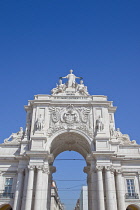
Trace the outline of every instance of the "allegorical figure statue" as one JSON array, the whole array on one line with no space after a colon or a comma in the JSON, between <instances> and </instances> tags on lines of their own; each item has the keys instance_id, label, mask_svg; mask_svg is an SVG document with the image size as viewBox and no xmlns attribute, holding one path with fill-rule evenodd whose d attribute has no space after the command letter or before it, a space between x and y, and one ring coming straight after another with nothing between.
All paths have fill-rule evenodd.
<instances>
[{"instance_id":1,"label":"allegorical figure statue","mask_svg":"<svg viewBox=\"0 0 140 210\"><path fill-rule=\"evenodd\" d=\"M102 131L104 128L104 126L101 119L101 117L100 115L96 121L96 128L98 132Z\"/></svg>"},{"instance_id":2,"label":"allegorical figure statue","mask_svg":"<svg viewBox=\"0 0 140 210\"><path fill-rule=\"evenodd\" d=\"M81 94L85 95L89 95L87 89L88 88L84 85L83 80L80 80L80 84L78 84L77 89Z\"/></svg>"},{"instance_id":3,"label":"allegorical figure statue","mask_svg":"<svg viewBox=\"0 0 140 210\"><path fill-rule=\"evenodd\" d=\"M75 87L76 82L76 78L81 79L83 78L81 77L76 77L73 73L72 74L73 70L70 70L70 74L68 74L68 75L64 77L60 77L60 79L65 78L69 79L68 80L67 85L68 89L70 87Z\"/></svg>"},{"instance_id":4,"label":"allegorical figure statue","mask_svg":"<svg viewBox=\"0 0 140 210\"><path fill-rule=\"evenodd\" d=\"M4 143L9 143L12 142L10 143L14 142L12 143L17 142L17 143L20 142L22 140L24 132L23 133L23 129L21 126L20 129L17 133L12 133L9 137L4 140ZM10 142L10 140L11 140L11 141Z\"/></svg>"},{"instance_id":5,"label":"allegorical figure statue","mask_svg":"<svg viewBox=\"0 0 140 210\"><path fill-rule=\"evenodd\" d=\"M42 115L40 113L39 117L36 122L36 129L37 131L41 131L44 127L44 120Z\"/></svg>"}]
</instances>

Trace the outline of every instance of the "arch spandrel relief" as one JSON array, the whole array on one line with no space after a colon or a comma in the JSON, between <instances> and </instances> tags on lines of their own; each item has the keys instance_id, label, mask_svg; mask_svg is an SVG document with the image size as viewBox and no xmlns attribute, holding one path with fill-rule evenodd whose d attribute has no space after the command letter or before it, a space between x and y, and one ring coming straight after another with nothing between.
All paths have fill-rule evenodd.
<instances>
[{"instance_id":1,"label":"arch spandrel relief","mask_svg":"<svg viewBox=\"0 0 140 210\"><path fill-rule=\"evenodd\" d=\"M75 106L70 104L65 107L49 107L50 117L49 128L47 131L48 136L51 136L58 131L63 130L67 130L71 129L76 130L81 130L87 134L88 136L93 137L93 125L91 117L91 108L89 107L81 107Z\"/></svg>"}]
</instances>

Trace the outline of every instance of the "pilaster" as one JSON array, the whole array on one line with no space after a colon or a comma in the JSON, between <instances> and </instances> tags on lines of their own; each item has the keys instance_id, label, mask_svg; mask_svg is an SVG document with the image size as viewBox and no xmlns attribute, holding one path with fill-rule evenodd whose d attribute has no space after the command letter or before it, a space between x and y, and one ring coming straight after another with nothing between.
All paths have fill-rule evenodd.
<instances>
[{"instance_id":1,"label":"pilaster","mask_svg":"<svg viewBox=\"0 0 140 210\"><path fill-rule=\"evenodd\" d=\"M31 210L32 202L33 188L34 176L34 172L35 166L33 165L29 165L28 167L29 171L28 182L27 188L27 192L25 206L25 210Z\"/></svg>"},{"instance_id":2,"label":"pilaster","mask_svg":"<svg viewBox=\"0 0 140 210\"><path fill-rule=\"evenodd\" d=\"M38 165L36 166L37 172L36 186L35 195L35 201L34 210L41 210L42 195L42 174L43 166L42 165Z\"/></svg>"},{"instance_id":3,"label":"pilaster","mask_svg":"<svg viewBox=\"0 0 140 210\"><path fill-rule=\"evenodd\" d=\"M116 186L117 196L118 210L125 210L126 209L125 204L125 200L123 188L122 177L122 170L121 169L117 169L116 172Z\"/></svg>"},{"instance_id":4,"label":"pilaster","mask_svg":"<svg viewBox=\"0 0 140 210\"><path fill-rule=\"evenodd\" d=\"M102 175L103 166L96 166L97 176L97 192L98 206L98 210L105 210L104 196L104 192L103 179L103 173Z\"/></svg>"},{"instance_id":5,"label":"pilaster","mask_svg":"<svg viewBox=\"0 0 140 210\"><path fill-rule=\"evenodd\" d=\"M20 168L19 167L18 172L17 181L15 194L14 197L14 201L13 210L19 210L21 206L22 191L23 177L23 175L24 169Z\"/></svg>"},{"instance_id":6,"label":"pilaster","mask_svg":"<svg viewBox=\"0 0 140 210\"><path fill-rule=\"evenodd\" d=\"M106 198L107 210L113 210L111 209L117 210L116 199L116 193L114 191L115 187L114 178L114 173L112 174L113 171L112 166L105 166L105 178L106 194Z\"/></svg>"}]
</instances>

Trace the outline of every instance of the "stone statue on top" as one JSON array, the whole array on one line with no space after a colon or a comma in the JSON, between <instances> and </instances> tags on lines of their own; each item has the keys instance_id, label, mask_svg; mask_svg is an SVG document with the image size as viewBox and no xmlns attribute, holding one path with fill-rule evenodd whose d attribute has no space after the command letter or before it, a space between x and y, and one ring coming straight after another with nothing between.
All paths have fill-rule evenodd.
<instances>
[{"instance_id":1,"label":"stone statue on top","mask_svg":"<svg viewBox=\"0 0 140 210\"><path fill-rule=\"evenodd\" d=\"M57 83L56 88L51 89L52 95L58 95L56 94L63 95L68 94L81 95L88 96L89 95L87 89L87 88L84 84L82 79L83 79L82 77L78 77L73 74L73 70L70 70L70 72L67 76L63 77L60 77L59 80L59 86ZM69 80L67 82L63 84L62 81L62 79L66 79L65 78ZM79 85L76 81L76 79L80 79L80 83Z\"/></svg>"}]
</instances>

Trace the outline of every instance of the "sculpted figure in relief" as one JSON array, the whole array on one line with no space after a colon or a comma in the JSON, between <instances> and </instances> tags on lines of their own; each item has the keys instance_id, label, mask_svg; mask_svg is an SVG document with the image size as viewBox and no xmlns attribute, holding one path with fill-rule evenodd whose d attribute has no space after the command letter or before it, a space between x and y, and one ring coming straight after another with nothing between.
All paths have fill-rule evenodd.
<instances>
[{"instance_id":1,"label":"sculpted figure in relief","mask_svg":"<svg viewBox=\"0 0 140 210\"><path fill-rule=\"evenodd\" d=\"M40 114L38 119L37 120L35 124L36 129L34 130L39 131L43 130L44 126L44 120L42 115Z\"/></svg>"},{"instance_id":2,"label":"sculpted figure in relief","mask_svg":"<svg viewBox=\"0 0 140 210\"><path fill-rule=\"evenodd\" d=\"M111 123L109 127L110 129L110 133L111 137L115 135L115 130L112 124Z\"/></svg>"},{"instance_id":3,"label":"sculpted figure in relief","mask_svg":"<svg viewBox=\"0 0 140 210\"><path fill-rule=\"evenodd\" d=\"M23 133L23 129L21 126L20 129L17 133L12 133L9 137L4 140L4 143L17 143L21 141L23 137L24 131Z\"/></svg>"},{"instance_id":4,"label":"sculpted figure in relief","mask_svg":"<svg viewBox=\"0 0 140 210\"><path fill-rule=\"evenodd\" d=\"M129 135L127 134L122 134L119 128L116 128L118 129L114 131L114 135L116 138L117 139L121 142L121 144L125 145L126 143L126 145L129 144L129 145L133 144L137 144L135 140L132 140L131 142Z\"/></svg>"},{"instance_id":5,"label":"sculpted figure in relief","mask_svg":"<svg viewBox=\"0 0 140 210\"><path fill-rule=\"evenodd\" d=\"M78 91L83 95L89 95L87 89L87 87L85 85L84 87L83 80L80 80L80 85L79 83L77 87L77 91Z\"/></svg>"},{"instance_id":6,"label":"sculpted figure in relief","mask_svg":"<svg viewBox=\"0 0 140 210\"><path fill-rule=\"evenodd\" d=\"M98 132L102 131L104 128L104 126L102 122L101 116L100 115L96 121L96 128Z\"/></svg>"},{"instance_id":7,"label":"sculpted figure in relief","mask_svg":"<svg viewBox=\"0 0 140 210\"><path fill-rule=\"evenodd\" d=\"M66 85L62 83L62 79L59 79L59 84L60 85L56 84L56 88L54 88L51 90L52 94L52 95L56 95L55 94L64 92L65 88L66 90Z\"/></svg>"},{"instance_id":8,"label":"sculpted figure in relief","mask_svg":"<svg viewBox=\"0 0 140 210\"><path fill-rule=\"evenodd\" d=\"M70 70L70 74L68 74L68 75L64 77L60 77L60 79L65 78L69 79L68 80L67 85L68 89L70 87L75 87L76 85L76 78L82 79L82 77L76 77L73 73L72 74L73 70Z\"/></svg>"}]
</instances>

